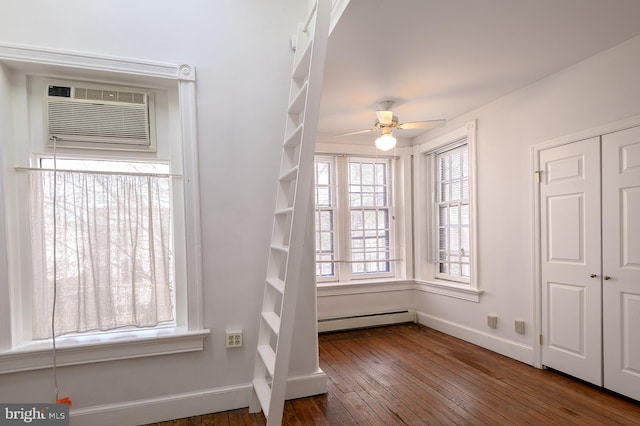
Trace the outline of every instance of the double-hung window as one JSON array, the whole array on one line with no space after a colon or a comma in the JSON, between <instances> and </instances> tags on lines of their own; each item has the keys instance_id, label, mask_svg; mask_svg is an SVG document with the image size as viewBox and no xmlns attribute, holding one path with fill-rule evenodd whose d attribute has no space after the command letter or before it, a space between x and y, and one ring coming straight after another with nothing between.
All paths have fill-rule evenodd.
<instances>
[{"instance_id":1,"label":"double-hung window","mask_svg":"<svg viewBox=\"0 0 640 426\"><path fill-rule=\"evenodd\" d=\"M319 278L326 278L330 279L336 276L336 238L335 215L336 207L335 162L333 157L322 157L315 160L315 222L316 244L315 248L316 252L316 276Z\"/></svg>"},{"instance_id":2,"label":"double-hung window","mask_svg":"<svg viewBox=\"0 0 640 426\"><path fill-rule=\"evenodd\" d=\"M351 271L352 275L381 274L391 273L391 214L389 177L390 165L390 160L363 159L349 158L348 163L348 186L349 208Z\"/></svg>"},{"instance_id":3,"label":"double-hung window","mask_svg":"<svg viewBox=\"0 0 640 426\"><path fill-rule=\"evenodd\" d=\"M475 270L477 255L477 240L475 232L476 201L475 192L475 120L463 127L414 147L414 175L413 179L414 207L413 213L415 276L420 289L477 302L482 292L478 288Z\"/></svg>"},{"instance_id":4,"label":"double-hung window","mask_svg":"<svg viewBox=\"0 0 640 426\"><path fill-rule=\"evenodd\" d=\"M203 327L198 171L195 127L195 78L191 67L79 54L16 48L10 54L15 73L10 73L0 64L1 99L2 105L14 105L3 110L0 121L13 124L0 133L0 157L5 167L0 178L0 261L8 267L0 271L0 373L46 368L51 364L51 346L55 343L58 362L67 365L202 350L204 338L211 332ZM67 81L67 73L77 64L84 65L72 74L84 73L83 81ZM113 81L105 81L104 69L123 71L111 73ZM149 103L140 103L140 92L149 95ZM141 124L148 125L148 132L136 133Z\"/></svg>"},{"instance_id":5,"label":"double-hung window","mask_svg":"<svg viewBox=\"0 0 640 426\"><path fill-rule=\"evenodd\" d=\"M338 155L334 156L316 156L315 170L316 273L318 281L336 281L345 282L357 279L391 277L394 273L394 237L392 167L392 160L388 158L374 158Z\"/></svg>"},{"instance_id":6,"label":"double-hung window","mask_svg":"<svg viewBox=\"0 0 640 426\"><path fill-rule=\"evenodd\" d=\"M443 279L468 283L470 278L470 215L469 192L469 151L466 141L461 145L448 148L433 155L435 176L434 177L434 190L435 198L433 203L435 226L438 238L434 239L436 255L436 277Z\"/></svg>"}]
</instances>

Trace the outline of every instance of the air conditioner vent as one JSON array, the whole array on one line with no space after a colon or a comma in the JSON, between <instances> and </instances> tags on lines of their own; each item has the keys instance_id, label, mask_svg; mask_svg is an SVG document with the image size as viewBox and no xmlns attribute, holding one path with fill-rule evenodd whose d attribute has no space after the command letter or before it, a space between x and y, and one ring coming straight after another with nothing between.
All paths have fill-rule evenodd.
<instances>
[{"instance_id":1,"label":"air conditioner vent","mask_svg":"<svg viewBox=\"0 0 640 426\"><path fill-rule=\"evenodd\" d=\"M80 104L64 101L49 102L48 116L50 133L71 136L115 138L127 140L131 143L148 144L148 129L146 115L144 109L102 104Z\"/></svg>"},{"instance_id":2,"label":"air conditioner vent","mask_svg":"<svg viewBox=\"0 0 640 426\"><path fill-rule=\"evenodd\" d=\"M67 89L63 86L49 86L45 104L49 138L56 136L57 146L66 147L154 151L155 147L150 126L153 120L150 116L151 93L141 91L128 91L115 88L71 87ZM55 94L71 92L71 96L61 96Z\"/></svg>"}]
</instances>

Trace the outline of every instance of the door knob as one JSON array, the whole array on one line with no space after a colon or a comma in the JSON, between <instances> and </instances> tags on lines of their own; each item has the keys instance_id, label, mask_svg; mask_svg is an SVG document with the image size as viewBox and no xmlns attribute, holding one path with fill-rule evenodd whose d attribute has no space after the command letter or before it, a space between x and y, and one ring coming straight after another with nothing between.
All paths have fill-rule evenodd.
<instances>
[{"instance_id":1,"label":"door knob","mask_svg":"<svg viewBox=\"0 0 640 426\"><path fill-rule=\"evenodd\" d=\"M605 279L603 280L609 280L612 278L610 276L606 276L606 274L603 278Z\"/></svg>"},{"instance_id":2,"label":"door knob","mask_svg":"<svg viewBox=\"0 0 640 426\"><path fill-rule=\"evenodd\" d=\"M590 274L590 278L596 278L597 276L597 274Z\"/></svg>"}]
</instances>

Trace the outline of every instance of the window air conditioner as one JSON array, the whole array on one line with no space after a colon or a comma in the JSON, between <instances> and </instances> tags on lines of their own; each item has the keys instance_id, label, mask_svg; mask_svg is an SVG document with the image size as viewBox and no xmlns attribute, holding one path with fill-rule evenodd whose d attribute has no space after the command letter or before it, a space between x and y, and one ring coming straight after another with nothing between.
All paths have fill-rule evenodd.
<instances>
[{"instance_id":1,"label":"window air conditioner","mask_svg":"<svg viewBox=\"0 0 640 426\"><path fill-rule=\"evenodd\" d=\"M79 83L76 85L47 85L45 97L45 116L49 147L53 145L53 137L56 137L56 146L67 148L87 148L132 151L156 151L153 124L153 93L142 90L102 87Z\"/></svg>"}]
</instances>

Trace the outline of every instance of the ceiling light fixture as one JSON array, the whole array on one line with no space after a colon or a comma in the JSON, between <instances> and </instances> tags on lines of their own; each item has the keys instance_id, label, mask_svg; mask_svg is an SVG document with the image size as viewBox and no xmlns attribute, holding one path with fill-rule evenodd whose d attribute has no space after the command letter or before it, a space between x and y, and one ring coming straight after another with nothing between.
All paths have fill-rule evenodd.
<instances>
[{"instance_id":1,"label":"ceiling light fixture","mask_svg":"<svg viewBox=\"0 0 640 426\"><path fill-rule=\"evenodd\" d=\"M375 145L379 150L383 151L387 151L393 149L396 145L397 141L395 137L392 135L392 131L390 127L382 127L382 134L375 140Z\"/></svg>"}]
</instances>

